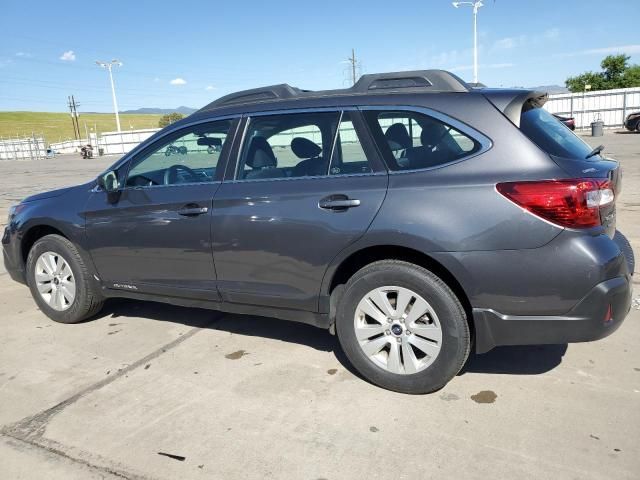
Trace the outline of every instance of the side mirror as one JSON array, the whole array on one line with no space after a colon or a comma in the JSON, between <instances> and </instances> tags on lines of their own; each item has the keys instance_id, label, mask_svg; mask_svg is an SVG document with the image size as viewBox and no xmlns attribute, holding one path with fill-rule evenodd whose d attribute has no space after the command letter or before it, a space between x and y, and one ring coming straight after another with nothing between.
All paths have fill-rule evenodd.
<instances>
[{"instance_id":1,"label":"side mirror","mask_svg":"<svg viewBox=\"0 0 640 480\"><path fill-rule=\"evenodd\" d=\"M99 177L98 178L98 183L107 193L112 194L118 192L120 188L119 182L116 173L113 171L109 171Z\"/></svg>"}]
</instances>

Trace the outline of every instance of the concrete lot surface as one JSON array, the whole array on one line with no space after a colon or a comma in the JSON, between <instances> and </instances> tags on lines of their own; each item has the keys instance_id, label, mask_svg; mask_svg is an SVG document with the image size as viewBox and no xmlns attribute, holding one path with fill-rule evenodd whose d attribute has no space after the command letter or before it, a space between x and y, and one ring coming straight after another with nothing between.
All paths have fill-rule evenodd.
<instances>
[{"instance_id":1,"label":"concrete lot surface","mask_svg":"<svg viewBox=\"0 0 640 480\"><path fill-rule=\"evenodd\" d=\"M109 301L99 319L76 325L58 325L37 311L27 288L11 281L6 273L0 273L0 479L318 479L535 478L574 479L638 479L640 472L640 311L633 309L617 333L597 343L500 348L482 356L472 356L463 372L441 391L427 396L399 395L373 386L354 375L339 349L336 339L323 330L278 320L125 300ZM0 162L0 218L4 221L9 204L31 193L89 179L115 159L83 161L76 156L38 162ZM618 225L640 253L640 135L607 133L604 139L586 139L593 144L606 143L608 152L621 161L624 169L624 191L618 202Z\"/></svg>"}]
</instances>

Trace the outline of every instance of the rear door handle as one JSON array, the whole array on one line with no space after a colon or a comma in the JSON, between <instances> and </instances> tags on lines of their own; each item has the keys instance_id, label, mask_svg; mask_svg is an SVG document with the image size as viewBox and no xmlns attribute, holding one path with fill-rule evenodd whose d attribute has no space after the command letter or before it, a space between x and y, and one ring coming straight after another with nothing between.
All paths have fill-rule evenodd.
<instances>
[{"instance_id":1,"label":"rear door handle","mask_svg":"<svg viewBox=\"0 0 640 480\"><path fill-rule=\"evenodd\" d=\"M178 214L184 216L196 216L204 214L208 212L208 207L202 207L198 205L192 204L188 204L183 207L177 211Z\"/></svg>"},{"instance_id":2,"label":"rear door handle","mask_svg":"<svg viewBox=\"0 0 640 480\"><path fill-rule=\"evenodd\" d=\"M354 207L360 206L361 202L357 199L350 199L345 195L331 195L333 196L326 197L319 201L319 207L323 209L330 210L340 211L348 209Z\"/></svg>"}]
</instances>

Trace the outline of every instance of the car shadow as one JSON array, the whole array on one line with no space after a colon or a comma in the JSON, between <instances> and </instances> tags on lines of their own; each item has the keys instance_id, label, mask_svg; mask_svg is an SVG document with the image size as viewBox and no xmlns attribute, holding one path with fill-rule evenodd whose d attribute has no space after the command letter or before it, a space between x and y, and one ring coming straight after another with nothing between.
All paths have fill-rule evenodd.
<instances>
[{"instance_id":1,"label":"car shadow","mask_svg":"<svg viewBox=\"0 0 640 480\"><path fill-rule=\"evenodd\" d=\"M458 375L463 375L469 373L506 374L511 375L537 375L550 371L559 365L568 347L567 343L556 345L533 345L497 347L484 354L471 353L464 367Z\"/></svg>"},{"instance_id":2,"label":"car shadow","mask_svg":"<svg viewBox=\"0 0 640 480\"><path fill-rule=\"evenodd\" d=\"M340 364L351 373L360 378L363 378L351 365L340 347L337 337L324 330L305 324L268 317L225 313L212 310L177 306L162 303L116 298L107 300L101 312L91 319L127 317L137 317L182 324L186 326L223 331L239 335L264 338L302 345L324 352L332 352ZM542 345L497 347L487 353L479 355L472 352L463 368L458 375L474 374L538 375L551 370L560 364L567 349L567 344L560 345Z\"/></svg>"},{"instance_id":3,"label":"car shadow","mask_svg":"<svg viewBox=\"0 0 640 480\"><path fill-rule=\"evenodd\" d=\"M324 352L332 352L340 364L351 373L360 378L363 378L349 363L340 346L337 337L324 330L305 324L268 317L227 313L205 309L178 306L156 302L135 300L120 298L113 298L107 300L102 310L88 321L104 318L115 319L121 317L140 317L155 320L182 324L186 326L223 331L239 335L264 338L302 345Z\"/></svg>"}]
</instances>

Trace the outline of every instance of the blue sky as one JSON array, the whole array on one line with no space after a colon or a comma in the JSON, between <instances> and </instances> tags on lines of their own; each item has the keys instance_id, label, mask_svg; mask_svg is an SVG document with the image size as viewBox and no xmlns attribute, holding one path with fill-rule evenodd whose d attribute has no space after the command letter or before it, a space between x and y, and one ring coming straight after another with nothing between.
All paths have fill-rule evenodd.
<instances>
[{"instance_id":1,"label":"blue sky","mask_svg":"<svg viewBox=\"0 0 640 480\"><path fill-rule=\"evenodd\" d=\"M95 64L95 60L119 59L124 65L114 71L120 110L150 107L201 106L230 91L284 82L306 89L340 88L348 85L348 66L345 61L354 47L364 73L427 68L448 68L470 82L472 75L472 13L470 8L453 9L449 0L320 1L222 2L182 0L178 2L140 1L24 1L4 0L0 60L0 110L66 111L66 96L72 93L81 104L80 111L111 112L111 99L107 73ZM599 61L608 53L627 52L635 63L640 63L640 0L559 1L486 0L478 15L480 81L490 86L531 86L563 83L567 76L599 68Z\"/></svg>"}]
</instances>

